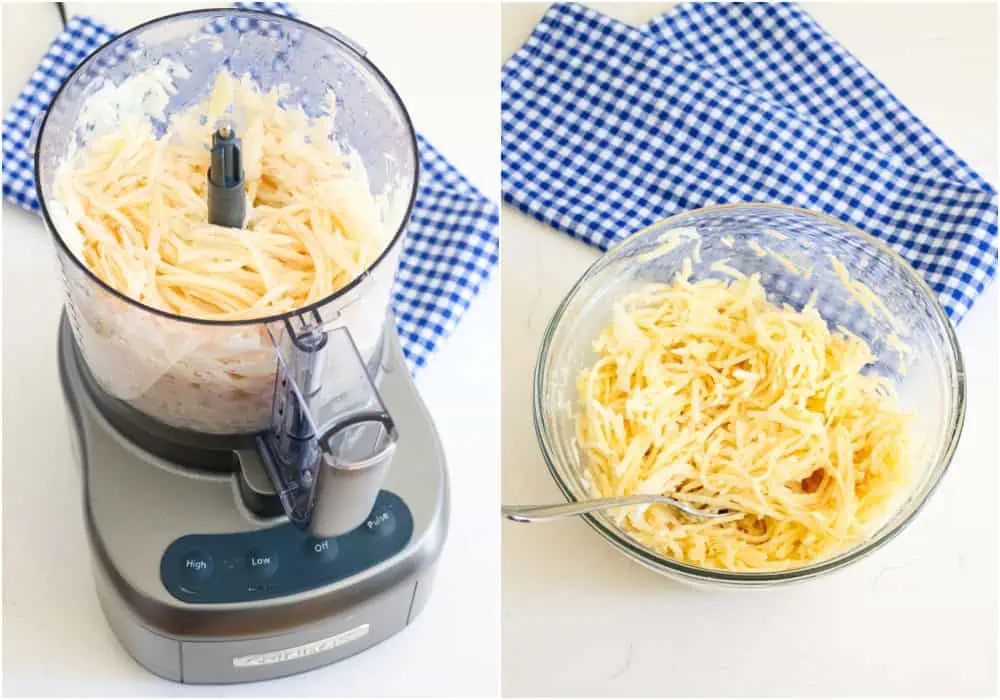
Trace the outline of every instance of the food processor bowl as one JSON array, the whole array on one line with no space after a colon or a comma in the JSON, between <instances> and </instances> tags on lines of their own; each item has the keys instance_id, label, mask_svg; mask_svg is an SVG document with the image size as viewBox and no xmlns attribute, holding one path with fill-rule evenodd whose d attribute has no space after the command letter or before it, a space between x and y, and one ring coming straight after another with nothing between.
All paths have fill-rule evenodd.
<instances>
[{"instance_id":1,"label":"food processor bowl","mask_svg":"<svg viewBox=\"0 0 1000 700\"><path fill-rule=\"evenodd\" d=\"M376 364L405 230L417 189L418 156L414 129L396 91L359 48L346 38L293 19L248 10L222 9L180 13L140 25L110 42L82 62L60 89L37 132L36 179L44 220L55 241L74 338L91 373L104 391L153 419L175 428L216 435L247 434L266 429L272 421L272 401L278 362L274 347L286 345L290 327L346 328L363 361ZM272 317L245 321L208 321L178 316L130 299L101 281L78 257L79 240L54 192L57 169L94 138L115 132L125 120L141 116L161 135L172 117L205 100L220 72L249 77L260 90L284 89L281 107L301 107L308 117L329 116L328 93L334 91L336 103L331 140L356 153L364 165L372 195L380 200L386 248L366 271L337 292L305 308ZM340 362L325 362L319 386L328 394L317 402L330 405L355 371ZM206 126L206 153L211 130Z\"/></svg>"},{"instance_id":2,"label":"food processor bowl","mask_svg":"<svg viewBox=\"0 0 1000 700\"><path fill-rule=\"evenodd\" d=\"M648 283L670 283L688 259L692 265L692 279L728 279L720 270L720 263L748 275L757 272L771 302L802 308L815 290L817 308L830 327L842 326L867 342L878 361L864 371L888 377L898 392L902 409L915 413L915 478L888 520L861 542L834 557L791 570L760 572L734 572L698 567L677 561L644 547L605 512L583 516L594 529L628 557L660 573L689 583L725 587L759 587L808 579L840 569L868 555L900 532L921 510L946 472L960 437L965 411L965 374L954 330L933 292L906 262L877 239L833 218L805 210L774 204L732 204L696 210L665 219L621 241L595 262L578 281L555 312L541 345L534 378L534 422L542 453L555 482L571 502L597 496L585 479L586 457L577 445L575 421L579 407L575 379L597 359L591 344L610 321L614 301ZM868 313L852 296L830 258L840 261L852 280L865 284L884 302L895 321L883 313ZM664 233L683 243L669 251L664 246ZM899 348L899 339L912 349L912 354Z\"/></svg>"}]
</instances>

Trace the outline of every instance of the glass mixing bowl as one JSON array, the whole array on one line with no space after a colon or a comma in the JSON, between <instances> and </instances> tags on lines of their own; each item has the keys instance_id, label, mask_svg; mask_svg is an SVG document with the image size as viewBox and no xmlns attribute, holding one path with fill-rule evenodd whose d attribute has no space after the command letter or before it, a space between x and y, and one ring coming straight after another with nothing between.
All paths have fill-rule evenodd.
<instances>
[{"instance_id":1,"label":"glass mixing bowl","mask_svg":"<svg viewBox=\"0 0 1000 700\"><path fill-rule=\"evenodd\" d=\"M711 267L719 261L746 274L757 271L771 301L801 308L814 290L818 293L817 308L831 327L841 325L868 342L879 361L865 370L889 377L898 390L902 407L917 414L914 435L920 438L914 458L916 476L911 490L884 524L863 541L835 557L791 570L776 572L732 572L696 567L668 558L641 545L605 512L583 516L592 527L624 554L659 573L691 583L738 587L765 586L806 579L837 570L873 552L901 531L923 507L948 468L961 433L965 408L965 378L961 355L951 323L931 290L906 262L877 239L831 217L801 209L771 204L735 204L695 210L660 221L615 245L586 271L557 309L542 342L534 379L534 418L537 435L550 473L571 502L595 497L584 480L585 457L576 445L575 418L577 411L576 376L596 359L591 343L610 320L614 301L649 282L670 282L687 258L692 260L693 279L726 277ZM882 313L871 314L853 300L830 260L830 255L842 262L853 280L860 281L884 301L897 325ZM662 255L664 233L679 229L696 229L700 242L692 239ZM894 333L913 350L904 364L892 337Z\"/></svg>"}]
</instances>

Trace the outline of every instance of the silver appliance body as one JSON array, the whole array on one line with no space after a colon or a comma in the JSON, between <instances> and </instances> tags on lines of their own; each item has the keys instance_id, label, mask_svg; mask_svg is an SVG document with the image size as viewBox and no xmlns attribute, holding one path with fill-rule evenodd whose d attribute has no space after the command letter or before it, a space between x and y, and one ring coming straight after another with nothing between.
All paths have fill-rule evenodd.
<instances>
[{"instance_id":1,"label":"silver appliance body","mask_svg":"<svg viewBox=\"0 0 1000 700\"><path fill-rule=\"evenodd\" d=\"M271 679L314 669L357 654L402 630L422 611L430 593L435 567L447 534L449 506L445 459L434 425L409 376L390 320L381 352L378 391L399 426L399 444L374 511L360 528L340 537L317 541L294 528L273 504L274 491L252 450L234 450L210 444L216 455L228 454L234 468L214 472L192 468L170 457L171 441L153 433L129 433L90 378L64 316L59 335L60 374L75 436L74 452L82 475L85 520L99 599L110 626L126 651L143 667L163 678L186 683L234 683Z\"/></svg>"}]
</instances>

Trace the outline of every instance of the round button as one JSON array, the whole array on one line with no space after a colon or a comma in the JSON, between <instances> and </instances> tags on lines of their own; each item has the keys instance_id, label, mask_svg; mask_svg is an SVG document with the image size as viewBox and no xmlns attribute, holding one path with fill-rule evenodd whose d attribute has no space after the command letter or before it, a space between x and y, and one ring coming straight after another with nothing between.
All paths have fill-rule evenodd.
<instances>
[{"instance_id":1,"label":"round button","mask_svg":"<svg viewBox=\"0 0 1000 700\"><path fill-rule=\"evenodd\" d=\"M181 571L183 579L188 582L199 582L207 580L212 574L214 570L214 563L211 555L200 549L190 551L183 556L181 560Z\"/></svg>"},{"instance_id":2,"label":"round button","mask_svg":"<svg viewBox=\"0 0 1000 700\"><path fill-rule=\"evenodd\" d=\"M310 538L305 541L305 550L308 558L326 563L335 560L339 552L339 546L337 540L333 538L320 539L314 538Z\"/></svg>"},{"instance_id":3,"label":"round button","mask_svg":"<svg viewBox=\"0 0 1000 700\"><path fill-rule=\"evenodd\" d=\"M277 570L278 564L277 554L269 550L255 549L248 554L248 565L252 574L262 578L271 576Z\"/></svg>"},{"instance_id":4,"label":"round button","mask_svg":"<svg viewBox=\"0 0 1000 700\"><path fill-rule=\"evenodd\" d=\"M385 510L377 513L373 513L365 523L366 528L373 534L381 536L387 536L392 534L396 529L396 520L392 512L388 510Z\"/></svg>"}]
</instances>

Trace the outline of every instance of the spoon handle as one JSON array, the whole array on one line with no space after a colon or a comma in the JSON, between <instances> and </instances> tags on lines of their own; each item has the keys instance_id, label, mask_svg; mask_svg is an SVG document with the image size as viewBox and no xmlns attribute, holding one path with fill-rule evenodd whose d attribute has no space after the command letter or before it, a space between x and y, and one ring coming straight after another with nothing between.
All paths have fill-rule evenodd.
<instances>
[{"instance_id":1,"label":"spoon handle","mask_svg":"<svg viewBox=\"0 0 1000 700\"><path fill-rule=\"evenodd\" d=\"M592 511L625 506L662 502L662 498L653 497L648 495L635 495L623 497L595 499L584 501L552 505L536 505L504 506L501 511L504 517L515 522L528 523L541 522L581 515Z\"/></svg>"}]
</instances>

